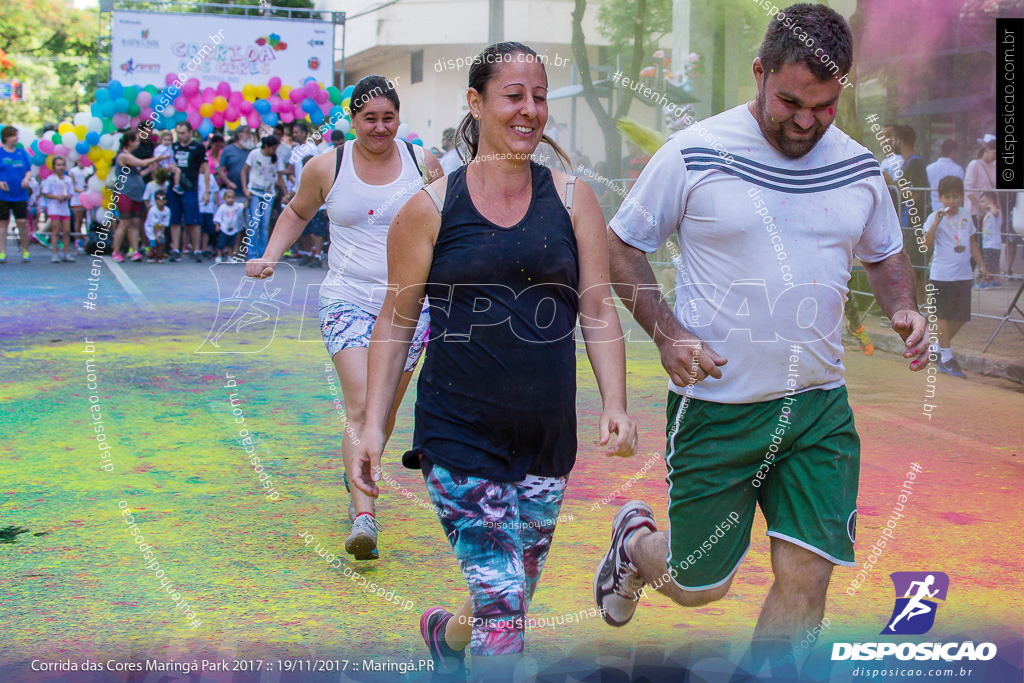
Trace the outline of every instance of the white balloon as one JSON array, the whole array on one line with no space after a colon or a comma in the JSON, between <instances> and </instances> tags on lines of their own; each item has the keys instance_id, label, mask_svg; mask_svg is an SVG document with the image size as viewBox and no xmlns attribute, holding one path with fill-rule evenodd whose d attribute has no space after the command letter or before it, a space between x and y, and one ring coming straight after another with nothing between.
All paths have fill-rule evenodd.
<instances>
[{"instance_id":1,"label":"white balloon","mask_svg":"<svg viewBox=\"0 0 1024 683\"><path fill-rule=\"evenodd\" d=\"M93 132L102 133L103 123L101 119L97 117L90 117L85 124L88 131Z\"/></svg>"},{"instance_id":2,"label":"white balloon","mask_svg":"<svg viewBox=\"0 0 1024 683\"><path fill-rule=\"evenodd\" d=\"M56 135L56 132L51 130L44 133L42 137L43 139L50 140Z\"/></svg>"},{"instance_id":3,"label":"white balloon","mask_svg":"<svg viewBox=\"0 0 1024 683\"><path fill-rule=\"evenodd\" d=\"M88 178L87 185L88 189L91 191L101 192L104 188L104 181L96 176L94 175Z\"/></svg>"},{"instance_id":4,"label":"white balloon","mask_svg":"<svg viewBox=\"0 0 1024 683\"><path fill-rule=\"evenodd\" d=\"M61 144L70 149L72 149L79 141L77 136L73 131L68 131L61 136Z\"/></svg>"},{"instance_id":5,"label":"white balloon","mask_svg":"<svg viewBox=\"0 0 1024 683\"><path fill-rule=\"evenodd\" d=\"M106 133L100 136L99 147L104 150L108 150L113 149L114 145L114 139L112 134Z\"/></svg>"},{"instance_id":6,"label":"white balloon","mask_svg":"<svg viewBox=\"0 0 1024 683\"><path fill-rule=\"evenodd\" d=\"M343 118L335 123L335 129L344 133L348 133L350 129L350 122L346 119Z\"/></svg>"},{"instance_id":7,"label":"white balloon","mask_svg":"<svg viewBox=\"0 0 1024 683\"><path fill-rule=\"evenodd\" d=\"M81 155L74 149L70 149L67 155L69 166L70 170L70 165L77 161Z\"/></svg>"},{"instance_id":8,"label":"white balloon","mask_svg":"<svg viewBox=\"0 0 1024 683\"><path fill-rule=\"evenodd\" d=\"M87 125L88 121L91 116L88 112L77 112L73 118L73 122L75 126L83 125Z\"/></svg>"},{"instance_id":9,"label":"white balloon","mask_svg":"<svg viewBox=\"0 0 1024 683\"><path fill-rule=\"evenodd\" d=\"M406 123L401 123L398 128L396 133L398 138L405 138L410 132L410 126Z\"/></svg>"}]
</instances>

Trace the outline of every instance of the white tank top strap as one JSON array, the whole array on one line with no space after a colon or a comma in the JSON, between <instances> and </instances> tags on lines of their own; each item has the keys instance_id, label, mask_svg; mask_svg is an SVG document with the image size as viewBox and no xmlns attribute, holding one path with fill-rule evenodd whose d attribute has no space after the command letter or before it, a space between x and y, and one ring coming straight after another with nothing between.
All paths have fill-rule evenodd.
<instances>
[{"instance_id":1,"label":"white tank top strap","mask_svg":"<svg viewBox=\"0 0 1024 683\"><path fill-rule=\"evenodd\" d=\"M565 191L565 197L564 204L571 217L572 214L574 188L575 182L577 178L575 176L571 176L567 181Z\"/></svg>"},{"instance_id":2,"label":"white tank top strap","mask_svg":"<svg viewBox=\"0 0 1024 683\"><path fill-rule=\"evenodd\" d=\"M443 214L443 202L439 196L436 192L432 187L428 185L423 188L433 202L439 214Z\"/></svg>"}]
</instances>

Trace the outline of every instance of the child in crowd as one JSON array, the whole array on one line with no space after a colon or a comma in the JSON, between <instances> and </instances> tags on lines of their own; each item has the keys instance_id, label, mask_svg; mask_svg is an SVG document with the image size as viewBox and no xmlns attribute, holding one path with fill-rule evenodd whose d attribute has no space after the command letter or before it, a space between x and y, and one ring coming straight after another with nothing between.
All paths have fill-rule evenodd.
<instances>
[{"instance_id":1,"label":"child in crowd","mask_svg":"<svg viewBox=\"0 0 1024 683\"><path fill-rule=\"evenodd\" d=\"M166 207L167 196L165 190L157 190L154 195L154 205L149 208L144 225L144 230L149 244L148 255L148 262L153 263L158 262L164 258L163 248L165 231L170 223L170 210Z\"/></svg>"},{"instance_id":2,"label":"child in crowd","mask_svg":"<svg viewBox=\"0 0 1024 683\"><path fill-rule=\"evenodd\" d=\"M183 191L180 186L181 170L173 161L173 145L174 137L171 131L164 131L161 135L160 140L160 144L155 147L154 152L154 157L165 157L158 164L158 166L168 172L173 179L173 190L181 195Z\"/></svg>"},{"instance_id":3,"label":"child in crowd","mask_svg":"<svg viewBox=\"0 0 1024 683\"><path fill-rule=\"evenodd\" d=\"M86 191L89 177L94 173L94 169L90 166L83 165L89 161L87 157L83 155L78 160L77 164L67 172L73 184L74 193L71 199L70 204L73 217L72 226L72 232L76 234L84 232L82 229L83 220L86 215L86 210L81 204L79 198L79 194Z\"/></svg>"},{"instance_id":4,"label":"child in crowd","mask_svg":"<svg viewBox=\"0 0 1024 683\"><path fill-rule=\"evenodd\" d=\"M37 231L37 218L39 206L40 192L40 184L34 172L29 178L29 198L27 204L27 213L28 229L31 234Z\"/></svg>"},{"instance_id":5,"label":"child in crowd","mask_svg":"<svg viewBox=\"0 0 1024 683\"><path fill-rule=\"evenodd\" d=\"M1000 275L1000 259L1002 247L1002 218L997 197L994 192L982 192L980 200L981 209L984 213L982 219L982 235L981 248L985 266L992 277L990 283L982 282L975 286L976 289L998 288L1002 287Z\"/></svg>"},{"instance_id":6,"label":"child in crowd","mask_svg":"<svg viewBox=\"0 0 1024 683\"><path fill-rule=\"evenodd\" d=\"M214 222L214 216L219 204L220 190L218 183L213 175L200 174L198 188L199 208L200 212L201 244L200 248L206 257L212 256L211 252L215 249L217 240L217 229Z\"/></svg>"},{"instance_id":7,"label":"child in crowd","mask_svg":"<svg viewBox=\"0 0 1024 683\"><path fill-rule=\"evenodd\" d=\"M69 202L74 192L74 187L70 178L66 175L67 163L65 158L61 156L54 156L52 162L53 174L44 180L41 187L41 196L47 199L46 210L50 225L50 237L52 252L51 262L58 263L62 261L69 262L74 262L75 258L70 252L70 218L71 214ZM63 260L58 253L58 245L63 240Z\"/></svg>"},{"instance_id":8,"label":"child in crowd","mask_svg":"<svg viewBox=\"0 0 1024 683\"><path fill-rule=\"evenodd\" d=\"M226 258L230 258L237 246L244 207L240 204L235 204L235 192L228 188L223 194L224 203L219 206L213 219L218 229L217 241L215 246L217 253L215 263L223 263Z\"/></svg>"},{"instance_id":9,"label":"child in crowd","mask_svg":"<svg viewBox=\"0 0 1024 683\"><path fill-rule=\"evenodd\" d=\"M161 191L167 192L167 181L170 174L166 169L158 168L153 173L153 179L147 183L143 196L143 202L147 210L154 206L154 197L156 192Z\"/></svg>"},{"instance_id":10,"label":"child in crowd","mask_svg":"<svg viewBox=\"0 0 1024 683\"><path fill-rule=\"evenodd\" d=\"M952 354L951 341L964 324L971 319L971 289L973 282L972 255L979 265L985 282L990 278L977 239L971 239L976 230L970 214L963 206L964 182L956 176L946 176L938 182L938 197L945 208L932 212L925 224L925 247L933 253L931 264L925 310L937 314L937 344L931 350L939 355L937 366L940 371L959 378L966 378Z\"/></svg>"}]
</instances>

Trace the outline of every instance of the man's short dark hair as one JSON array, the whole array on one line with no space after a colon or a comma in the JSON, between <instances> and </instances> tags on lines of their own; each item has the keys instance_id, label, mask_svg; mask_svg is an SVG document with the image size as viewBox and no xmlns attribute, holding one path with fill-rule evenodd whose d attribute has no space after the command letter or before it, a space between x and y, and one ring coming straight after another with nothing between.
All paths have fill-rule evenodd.
<instances>
[{"instance_id":1,"label":"man's short dark hair","mask_svg":"<svg viewBox=\"0 0 1024 683\"><path fill-rule=\"evenodd\" d=\"M154 193L154 199L165 198L165 200L167 196L165 191L163 190L159 190Z\"/></svg>"},{"instance_id":2,"label":"man's short dark hair","mask_svg":"<svg viewBox=\"0 0 1024 683\"><path fill-rule=\"evenodd\" d=\"M18 135L18 129L11 125L5 125L0 132L0 140L5 141L11 137Z\"/></svg>"},{"instance_id":3,"label":"man's short dark hair","mask_svg":"<svg viewBox=\"0 0 1024 683\"><path fill-rule=\"evenodd\" d=\"M335 130L331 132L330 140L332 144L339 144L345 141L345 133L339 130Z\"/></svg>"},{"instance_id":4,"label":"man's short dark hair","mask_svg":"<svg viewBox=\"0 0 1024 683\"><path fill-rule=\"evenodd\" d=\"M937 191L940 196L960 195L961 197L964 193L964 187L963 180L955 176L946 176L941 179L938 184Z\"/></svg>"},{"instance_id":5,"label":"man's short dark hair","mask_svg":"<svg viewBox=\"0 0 1024 683\"><path fill-rule=\"evenodd\" d=\"M953 156L956 152L958 148L958 145L955 140L947 139L942 143L941 148L941 156L949 158Z\"/></svg>"},{"instance_id":6,"label":"man's short dark hair","mask_svg":"<svg viewBox=\"0 0 1024 683\"><path fill-rule=\"evenodd\" d=\"M309 131L309 126L304 120L300 120L293 123L291 127L293 131L297 128L308 135Z\"/></svg>"},{"instance_id":7,"label":"man's short dark hair","mask_svg":"<svg viewBox=\"0 0 1024 683\"><path fill-rule=\"evenodd\" d=\"M792 63L802 62L820 80L847 75L851 71L853 60L853 36L848 23L843 16L822 4L797 3L774 15L769 24L757 55L766 74Z\"/></svg>"},{"instance_id":8,"label":"man's short dark hair","mask_svg":"<svg viewBox=\"0 0 1024 683\"><path fill-rule=\"evenodd\" d=\"M189 131L193 130L192 124L186 120L182 120L175 124L175 127L182 126L183 126L187 127Z\"/></svg>"},{"instance_id":9,"label":"man's short dark hair","mask_svg":"<svg viewBox=\"0 0 1024 683\"><path fill-rule=\"evenodd\" d=\"M909 147L914 147L916 140L916 134L913 128L909 125L905 124L901 124L895 128L895 136L896 140L906 143Z\"/></svg>"}]
</instances>

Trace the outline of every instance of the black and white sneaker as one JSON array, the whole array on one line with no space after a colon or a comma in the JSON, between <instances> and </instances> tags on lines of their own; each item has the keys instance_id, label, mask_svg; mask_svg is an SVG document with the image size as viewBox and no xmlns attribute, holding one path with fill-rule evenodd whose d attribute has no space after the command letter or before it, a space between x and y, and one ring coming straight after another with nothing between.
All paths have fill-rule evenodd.
<instances>
[{"instance_id":1,"label":"black and white sneaker","mask_svg":"<svg viewBox=\"0 0 1024 683\"><path fill-rule=\"evenodd\" d=\"M636 568L629 560L626 550L626 538L632 532L642 527L648 527L652 532L657 531L652 509L644 501L635 500L627 503L618 512L613 522L611 546L596 570L593 585L594 598L605 622L616 627L624 626L634 615L639 599L639 593L646 584Z\"/></svg>"},{"instance_id":2,"label":"black and white sneaker","mask_svg":"<svg viewBox=\"0 0 1024 683\"><path fill-rule=\"evenodd\" d=\"M950 360L945 362L939 361L937 364L938 369L944 373L959 378L965 378L967 377L960 367L955 358L951 358Z\"/></svg>"},{"instance_id":3,"label":"black and white sneaker","mask_svg":"<svg viewBox=\"0 0 1024 683\"><path fill-rule=\"evenodd\" d=\"M172 249L168 260L171 262L180 262L181 258L180 251L177 249Z\"/></svg>"}]
</instances>

